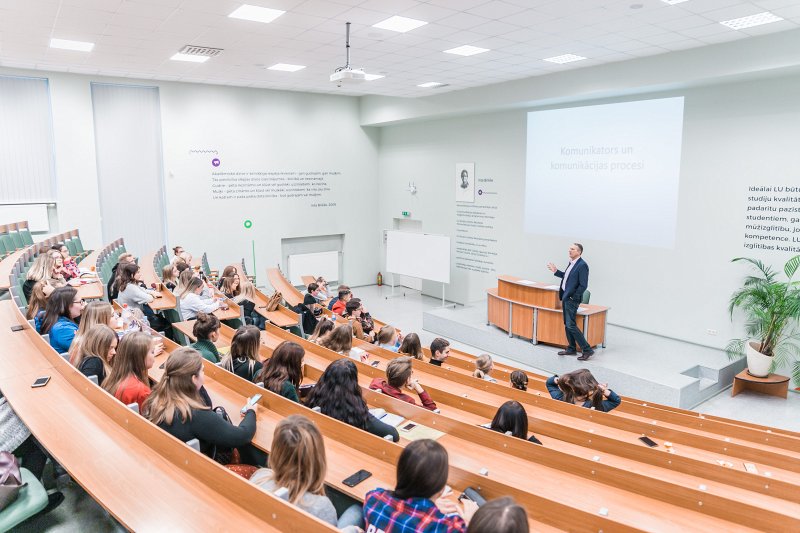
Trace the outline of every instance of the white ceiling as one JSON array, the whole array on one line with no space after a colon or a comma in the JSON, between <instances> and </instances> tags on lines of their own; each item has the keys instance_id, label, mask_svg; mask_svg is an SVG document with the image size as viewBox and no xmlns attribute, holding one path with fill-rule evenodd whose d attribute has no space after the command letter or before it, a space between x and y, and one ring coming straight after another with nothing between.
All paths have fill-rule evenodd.
<instances>
[{"instance_id":1,"label":"white ceiling","mask_svg":"<svg viewBox=\"0 0 800 533\"><path fill-rule=\"evenodd\" d=\"M800 0L689 0L673 7L659 0L266 0L0 0L0 66L137 78L234 85L317 92L415 97L708 45L800 27ZM344 64L344 22L352 21L352 65L387 77L339 89L327 80L334 68ZM233 19L226 16L244 3L288 11L270 24ZM224 48L224 53L201 64L172 61L168 59L186 44ZM784 17L783 21L736 32L718 22L765 11ZM430 22L404 34L370 27L394 14ZM96 42L94 50L88 53L48 48L50 38ZM492 50L469 58L445 54L441 51L466 44ZM541 59L568 53L586 56L588 60L562 65L547 63ZM264 68L280 62L308 66L295 73L269 71ZM437 89L420 89L417 85L432 80L450 85Z\"/></svg>"}]
</instances>

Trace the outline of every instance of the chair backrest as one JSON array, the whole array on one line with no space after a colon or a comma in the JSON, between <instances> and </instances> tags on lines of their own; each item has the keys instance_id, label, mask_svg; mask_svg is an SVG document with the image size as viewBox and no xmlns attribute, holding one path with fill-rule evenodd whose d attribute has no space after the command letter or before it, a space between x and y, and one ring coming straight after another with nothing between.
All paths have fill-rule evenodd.
<instances>
[{"instance_id":1,"label":"chair backrest","mask_svg":"<svg viewBox=\"0 0 800 533\"><path fill-rule=\"evenodd\" d=\"M588 289L584 291L581 302L583 304L588 304L590 300L591 294L589 290Z\"/></svg>"},{"instance_id":2,"label":"chair backrest","mask_svg":"<svg viewBox=\"0 0 800 533\"><path fill-rule=\"evenodd\" d=\"M139 407L138 403L134 402L135 403L127 404L127 407L133 411L137 414L140 414Z\"/></svg>"},{"instance_id":3,"label":"chair backrest","mask_svg":"<svg viewBox=\"0 0 800 533\"><path fill-rule=\"evenodd\" d=\"M197 438L193 438L185 443L190 446L192 448L199 452L201 451L200 446L199 440Z\"/></svg>"},{"instance_id":4,"label":"chair backrest","mask_svg":"<svg viewBox=\"0 0 800 533\"><path fill-rule=\"evenodd\" d=\"M88 379L94 383L94 384L99 386L99 384L98 377L95 375L91 375L86 377L88 378Z\"/></svg>"}]
</instances>

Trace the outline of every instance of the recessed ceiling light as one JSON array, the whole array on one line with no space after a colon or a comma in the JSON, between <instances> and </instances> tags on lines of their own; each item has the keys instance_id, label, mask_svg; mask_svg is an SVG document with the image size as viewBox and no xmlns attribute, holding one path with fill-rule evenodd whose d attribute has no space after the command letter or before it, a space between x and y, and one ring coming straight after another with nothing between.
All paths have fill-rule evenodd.
<instances>
[{"instance_id":1,"label":"recessed ceiling light","mask_svg":"<svg viewBox=\"0 0 800 533\"><path fill-rule=\"evenodd\" d=\"M553 63L562 64L577 61L584 60L588 58L582 56L571 54L563 54L565 55L556 56L548 58L542 60Z\"/></svg>"},{"instance_id":2,"label":"recessed ceiling light","mask_svg":"<svg viewBox=\"0 0 800 533\"><path fill-rule=\"evenodd\" d=\"M193 55L181 53L176 53L170 58L171 60L200 63L203 63L210 58L207 56L203 56Z\"/></svg>"},{"instance_id":3,"label":"recessed ceiling light","mask_svg":"<svg viewBox=\"0 0 800 533\"><path fill-rule=\"evenodd\" d=\"M482 48L469 45L466 45L458 47L443 51L446 53L464 56L470 56L490 51L489 49Z\"/></svg>"},{"instance_id":4,"label":"recessed ceiling light","mask_svg":"<svg viewBox=\"0 0 800 533\"><path fill-rule=\"evenodd\" d=\"M720 22L720 24L735 30L738 30L752 27L784 20L784 19L769 12L763 12L758 14Z\"/></svg>"},{"instance_id":5,"label":"recessed ceiling light","mask_svg":"<svg viewBox=\"0 0 800 533\"><path fill-rule=\"evenodd\" d=\"M367 81L371 81L383 78L385 78L385 75L375 74L365 74L365 80Z\"/></svg>"},{"instance_id":6,"label":"recessed ceiling light","mask_svg":"<svg viewBox=\"0 0 800 533\"><path fill-rule=\"evenodd\" d=\"M425 25L429 22L398 16L394 16L373 25L373 27L404 33Z\"/></svg>"},{"instance_id":7,"label":"recessed ceiling light","mask_svg":"<svg viewBox=\"0 0 800 533\"><path fill-rule=\"evenodd\" d=\"M662 0L662 2L663 2L670 5L674 5L686 2L687 0Z\"/></svg>"},{"instance_id":8,"label":"recessed ceiling light","mask_svg":"<svg viewBox=\"0 0 800 533\"><path fill-rule=\"evenodd\" d=\"M50 47L53 48L87 52L92 51L95 43L70 40L51 38L50 43Z\"/></svg>"},{"instance_id":9,"label":"recessed ceiling light","mask_svg":"<svg viewBox=\"0 0 800 533\"><path fill-rule=\"evenodd\" d=\"M305 68L307 66L290 64L279 63L268 67L268 70L282 71L287 72L295 72Z\"/></svg>"},{"instance_id":10,"label":"recessed ceiling light","mask_svg":"<svg viewBox=\"0 0 800 533\"><path fill-rule=\"evenodd\" d=\"M269 23L285 13L285 11L244 4L228 15L228 17L265 23Z\"/></svg>"},{"instance_id":11,"label":"recessed ceiling light","mask_svg":"<svg viewBox=\"0 0 800 533\"><path fill-rule=\"evenodd\" d=\"M418 87L423 88L434 88L442 86L446 85L445 84L438 82L425 82L427 83L419 84Z\"/></svg>"}]
</instances>

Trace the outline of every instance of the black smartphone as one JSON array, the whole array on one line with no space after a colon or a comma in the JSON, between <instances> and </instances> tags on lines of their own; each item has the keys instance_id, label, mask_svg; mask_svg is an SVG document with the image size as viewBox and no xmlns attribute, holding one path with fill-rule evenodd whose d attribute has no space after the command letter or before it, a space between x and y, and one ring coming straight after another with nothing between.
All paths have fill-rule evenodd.
<instances>
[{"instance_id":1,"label":"black smartphone","mask_svg":"<svg viewBox=\"0 0 800 533\"><path fill-rule=\"evenodd\" d=\"M402 431L409 431L416 427L418 425L414 423L410 423L401 428Z\"/></svg>"},{"instance_id":2,"label":"black smartphone","mask_svg":"<svg viewBox=\"0 0 800 533\"><path fill-rule=\"evenodd\" d=\"M459 497L458 500L466 499L470 500L476 503L480 507L486 503L486 499L481 496L477 491L477 490L471 487L467 487L464 491Z\"/></svg>"},{"instance_id":3,"label":"black smartphone","mask_svg":"<svg viewBox=\"0 0 800 533\"><path fill-rule=\"evenodd\" d=\"M15 325L10 328L12 332L15 332L24 330L24 326L22 325Z\"/></svg>"},{"instance_id":4,"label":"black smartphone","mask_svg":"<svg viewBox=\"0 0 800 533\"><path fill-rule=\"evenodd\" d=\"M648 437L644 436L640 437L639 436L639 440L645 444L650 447L657 447L658 445L657 443Z\"/></svg>"},{"instance_id":5,"label":"black smartphone","mask_svg":"<svg viewBox=\"0 0 800 533\"><path fill-rule=\"evenodd\" d=\"M304 399L308 396L313 389L315 385L313 384L302 384L304 385L300 385L299 390L298 388L299 397Z\"/></svg>"},{"instance_id":6,"label":"black smartphone","mask_svg":"<svg viewBox=\"0 0 800 533\"><path fill-rule=\"evenodd\" d=\"M343 480L343 484L350 487L354 487L368 478L371 477L372 473L363 469Z\"/></svg>"},{"instance_id":7,"label":"black smartphone","mask_svg":"<svg viewBox=\"0 0 800 533\"><path fill-rule=\"evenodd\" d=\"M370 363L370 365L374 367L378 367L380 363L380 361L376 360Z\"/></svg>"},{"instance_id":8,"label":"black smartphone","mask_svg":"<svg viewBox=\"0 0 800 533\"><path fill-rule=\"evenodd\" d=\"M49 382L50 378L50 376L45 376L37 378L31 386L33 388L44 387Z\"/></svg>"}]
</instances>

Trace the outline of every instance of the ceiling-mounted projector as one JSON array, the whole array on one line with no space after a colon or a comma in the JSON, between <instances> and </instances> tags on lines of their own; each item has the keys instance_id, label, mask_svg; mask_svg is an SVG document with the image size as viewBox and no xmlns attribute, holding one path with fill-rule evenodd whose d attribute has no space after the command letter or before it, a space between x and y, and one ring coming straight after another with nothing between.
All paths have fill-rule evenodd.
<instances>
[{"instance_id":1,"label":"ceiling-mounted projector","mask_svg":"<svg viewBox=\"0 0 800 533\"><path fill-rule=\"evenodd\" d=\"M356 83L360 83L366 80L366 74L363 69L353 69L350 64L350 44L349 39L351 22L346 22L346 62L345 66L337 68L330 77L330 81L336 83L340 87L345 83L349 84Z\"/></svg>"}]
</instances>

